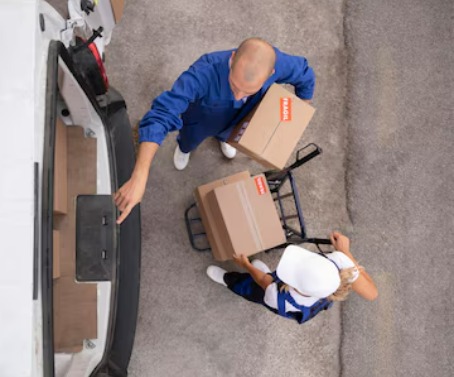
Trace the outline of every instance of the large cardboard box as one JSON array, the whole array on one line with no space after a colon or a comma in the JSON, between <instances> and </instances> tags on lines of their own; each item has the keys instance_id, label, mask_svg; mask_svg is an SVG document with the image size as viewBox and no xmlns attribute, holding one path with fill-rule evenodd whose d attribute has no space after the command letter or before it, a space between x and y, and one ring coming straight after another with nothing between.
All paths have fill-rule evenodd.
<instances>
[{"instance_id":1,"label":"large cardboard box","mask_svg":"<svg viewBox=\"0 0 454 377\"><path fill-rule=\"evenodd\" d=\"M234 253L249 256L264 250L280 245L286 241L285 235L273 200L265 178L263 174L252 177L244 172L228 178L227 184L217 185L203 195L201 215L215 260L223 261L231 259Z\"/></svg>"},{"instance_id":2,"label":"large cardboard box","mask_svg":"<svg viewBox=\"0 0 454 377\"><path fill-rule=\"evenodd\" d=\"M111 4L114 15L116 25L117 24L119 23L123 15L124 7L124 0L111 0Z\"/></svg>"},{"instance_id":3,"label":"large cardboard box","mask_svg":"<svg viewBox=\"0 0 454 377\"><path fill-rule=\"evenodd\" d=\"M208 241L213 251L213 255L223 255L227 253L224 250L225 247L221 241L221 237L217 228L210 226L215 223L214 215L211 210L211 209L207 204L207 194L216 188L222 186L249 178L251 174L247 171L244 171L197 187L194 193L201 218L207 235Z\"/></svg>"},{"instance_id":4,"label":"large cardboard box","mask_svg":"<svg viewBox=\"0 0 454 377\"><path fill-rule=\"evenodd\" d=\"M260 163L267 168L280 170L284 168L314 113L315 109L281 86L273 83L259 104L233 129L228 141L231 145Z\"/></svg>"}]
</instances>

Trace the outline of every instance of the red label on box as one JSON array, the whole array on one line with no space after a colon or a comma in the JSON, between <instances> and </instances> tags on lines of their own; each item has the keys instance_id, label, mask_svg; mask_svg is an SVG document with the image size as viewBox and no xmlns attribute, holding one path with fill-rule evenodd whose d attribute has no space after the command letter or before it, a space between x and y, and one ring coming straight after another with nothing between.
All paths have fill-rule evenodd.
<instances>
[{"instance_id":1,"label":"red label on box","mask_svg":"<svg viewBox=\"0 0 454 377\"><path fill-rule=\"evenodd\" d=\"M263 176L257 176L259 177L255 177L254 179L259 196L260 195L264 195L267 191L267 186Z\"/></svg>"},{"instance_id":2,"label":"red label on box","mask_svg":"<svg viewBox=\"0 0 454 377\"><path fill-rule=\"evenodd\" d=\"M291 105L292 101L290 97L281 97L280 100L280 120L286 122L291 121L292 119L292 109Z\"/></svg>"}]
</instances>

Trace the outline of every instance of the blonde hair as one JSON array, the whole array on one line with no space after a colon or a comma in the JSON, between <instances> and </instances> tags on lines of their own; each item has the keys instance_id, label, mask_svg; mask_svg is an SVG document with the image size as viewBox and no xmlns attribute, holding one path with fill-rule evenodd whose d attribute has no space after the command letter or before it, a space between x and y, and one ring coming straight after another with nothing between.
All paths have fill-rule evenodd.
<instances>
[{"instance_id":1,"label":"blonde hair","mask_svg":"<svg viewBox=\"0 0 454 377\"><path fill-rule=\"evenodd\" d=\"M340 270L339 273L341 282L338 289L334 293L327 297L328 300L333 301L345 301L352 288L352 280L359 268L359 272L363 267L359 266L357 267L353 267ZM282 282L282 283L279 289L280 292L289 292L290 286Z\"/></svg>"},{"instance_id":2,"label":"blonde hair","mask_svg":"<svg viewBox=\"0 0 454 377\"><path fill-rule=\"evenodd\" d=\"M352 280L357 272L357 267L352 267L350 268L343 269L339 271L339 273L341 282L338 289L334 293L327 297L328 300L333 301L345 301L352 288Z\"/></svg>"}]
</instances>

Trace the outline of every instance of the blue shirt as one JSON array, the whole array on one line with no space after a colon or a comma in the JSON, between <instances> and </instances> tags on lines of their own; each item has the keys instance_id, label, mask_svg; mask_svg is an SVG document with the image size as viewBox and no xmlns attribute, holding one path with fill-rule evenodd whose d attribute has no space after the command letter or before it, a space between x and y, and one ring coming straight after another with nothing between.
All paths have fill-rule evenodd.
<instances>
[{"instance_id":1,"label":"blue shirt","mask_svg":"<svg viewBox=\"0 0 454 377\"><path fill-rule=\"evenodd\" d=\"M153 101L151 109L146 113L139 125L139 142L148 141L161 144L169 132L179 130L185 125L194 125L206 127L208 137L210 124L222 125L227 137L231 130L260 100L273 83L282 83L294 85L296 96L302 99L312 99L315 83L315 74L305 58L286 54L275 48L276 55L275 72L257 93L248 97L246 102L235 99L229 84L229 61L233 50L215 52L203 55L184 72L180 76L175 82L171 90L164 92Z\"/></svg>"}]
</instances>

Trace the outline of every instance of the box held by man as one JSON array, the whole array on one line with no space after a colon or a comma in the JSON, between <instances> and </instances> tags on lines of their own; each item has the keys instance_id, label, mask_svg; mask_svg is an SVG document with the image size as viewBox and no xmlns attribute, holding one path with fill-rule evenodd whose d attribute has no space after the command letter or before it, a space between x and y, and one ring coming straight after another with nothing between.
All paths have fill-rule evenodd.
<instances>
[{"instance_id":1,"label":"box held by man","mask_svg":"<svg viewBox=\"0 0 454 377\"><path fill-rule=\"evenodd\" d=\"M304 131L307 127L315 111L314 108L280 85L273 84L256 107L236 125L228 140L229 144L236 148L269 169L283 169L294 150Z\"/></svg>"}]
</instances>

